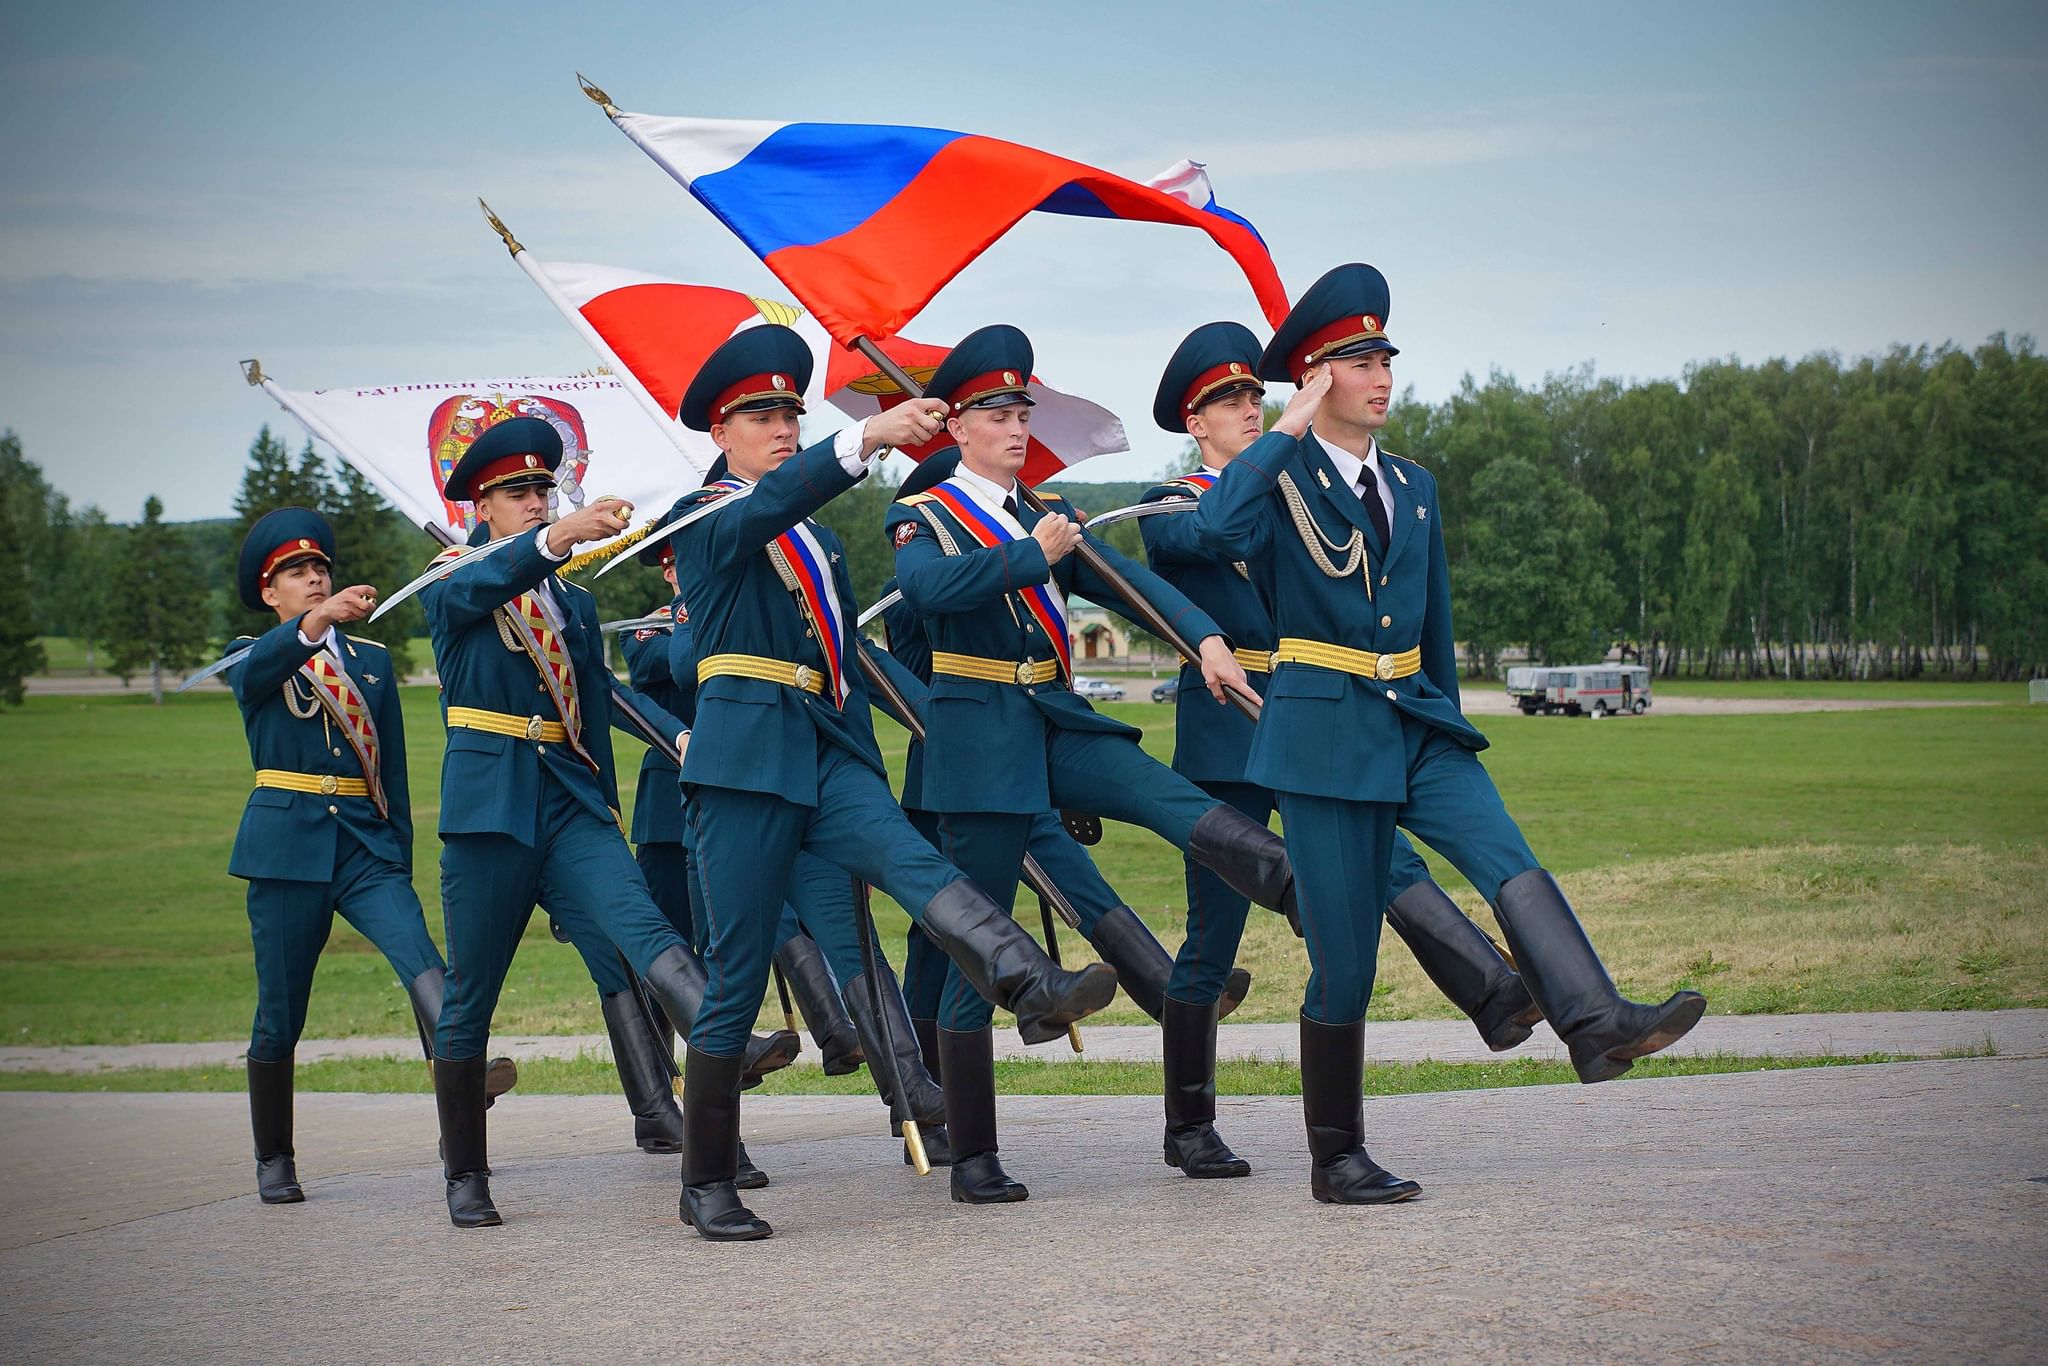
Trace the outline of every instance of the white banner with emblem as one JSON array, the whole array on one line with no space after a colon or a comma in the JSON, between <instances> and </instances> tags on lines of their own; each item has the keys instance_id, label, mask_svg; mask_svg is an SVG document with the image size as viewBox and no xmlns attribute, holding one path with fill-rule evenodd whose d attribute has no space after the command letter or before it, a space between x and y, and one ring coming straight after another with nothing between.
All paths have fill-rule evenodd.
<instances>
[{"instance_id":1,"label":"white banner with emblem","mask_svg":"<svg viewBox=\"0 0 2048 1366\"><path fill-rule=\"evenodd\" d=\"M266 377L256 380L271 396L365 476L407 517L423 525L444 525L460 541L476 522L472 505L442 498L446 477L476 437L499 421L530 415L549 422L562 436L564 453L555 499L558 516L601 496L623 497L645 515L657 515L702 479L678 448L676 434L703 443L703 452L689 451L705 467L719 454L707 436L680 429L668 433L655 425L623 382L609 374L576 377L527 377L411 383L304 391L285 390Z\"/></svg>"}]
</instances>

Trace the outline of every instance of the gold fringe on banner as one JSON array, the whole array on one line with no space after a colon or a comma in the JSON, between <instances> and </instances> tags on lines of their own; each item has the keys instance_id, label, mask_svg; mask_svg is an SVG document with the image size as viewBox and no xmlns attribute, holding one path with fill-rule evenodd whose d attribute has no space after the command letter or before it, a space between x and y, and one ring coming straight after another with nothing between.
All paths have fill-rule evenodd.
<instances>
[{"instance_id":1,"label":"gold fringe on banner","mask_svg":"<svg viewBox=\"0 0 2048 1366\"><path fill-rule=\"evenodd\" d=\"M577 554L564 563L556 572L563 575L573 573L608 559L631 548L644 539L660 524L660 518L650 520L632 532L620 538Z\"/></svg>"}]
</instances>

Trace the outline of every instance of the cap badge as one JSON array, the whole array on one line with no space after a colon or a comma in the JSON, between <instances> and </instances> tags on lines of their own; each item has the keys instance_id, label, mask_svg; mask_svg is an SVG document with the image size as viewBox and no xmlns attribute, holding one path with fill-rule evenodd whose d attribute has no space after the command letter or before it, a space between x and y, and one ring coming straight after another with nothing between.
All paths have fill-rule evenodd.
<instances>
[{"instance_id":1,"label":"cap badge","mask_svg":"<svg viewBox=\"0 0 2048 1366\"><path fill-rule=\"evenodd\" d=\"M535 455L529 454L524 457L524 466L529 469L538 467L540 462Z\"/></svg>"},{"instance_id":2,"label":"cap badge","mask_svg":"<svg viewBox=\"0 0 2048 1366\"><path fill-rule=\"evenodd\" d=\"M1372 315L1368 314L1362 317L1363 330L1370 331L1379 330L1381 325L1379 320Z\"/></svg>"},{"instance_id":3,"label":"cap badge","mask_svg":"<svg viewBox=\"0 0 2048 1366\"><path fill-rule=\"evenodd\" d=\"M1014 385L1018 383L1018 377L1015 372L1006 370L1003 375L1004 384Z\"/></svg>"},{"instance_id":4,"label":"cap badge","mask_svg":"<svg viewBox=\"0 0 2048 1366\"><path fill-rule=\"evenodd\" d=\"M1236 375L1243 373L1244 366L1241 363L1232 361L1229 366L1229 374Z\"/></svg>"},{"instance_id":5,"label":"cap badge","mask_svg":"<svg viewBox=\"0 0 2048 1366\"><path fill-rule=\"evenodd\" d=\"M771 383L773 388L778 391L785 390L788 386L788 381L785 376L778 374L771 375Z\"/></svg>"},{"instance_id":6,"label":"cap badge","mask_svg":"<svg viewBox=\"0 0 2048 1366\"><path fill-rule=\"evenodd\" d=\"M299 549L303 550L310 549L312 544L310 540L306 538L300 538L297 543Z\"/></svg>"}]
</instances>

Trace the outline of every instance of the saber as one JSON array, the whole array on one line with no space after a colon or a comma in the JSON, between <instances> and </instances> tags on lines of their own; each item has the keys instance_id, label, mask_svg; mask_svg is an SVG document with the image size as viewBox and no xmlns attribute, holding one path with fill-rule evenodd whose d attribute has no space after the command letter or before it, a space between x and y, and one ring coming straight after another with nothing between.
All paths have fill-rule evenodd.
<instances>
[{"instance_id":1,"label":"saber","mask_svg":"<svg viewBox=\"0 0 2048 1366\"><path fill-rule=\"evenodd\" d=\"M600 631L607 634L638 630L674 626L673 618L666 613L662 613L635 618L619 620L603 623L600 627Z\"/></svg>"},{"instance_id":2,"label":"saber","mask_svg":"<svg viewBox=\"0 0 2048 1366\"><path fill-rule=\"evenodd\" d=\"M856 622L856 630L862 629L888 608L895 605L902 600L901 588L892 590L859 616Z\"/></svg>"},{"instance_id":3,"label":"saber","mask_svg":"<svg viewBox=\"0 0 2048 1366\"><path fill-rule=\"evenodd\" d=\"M1055 922L1049 898L1041 892L1039 898L1042 924L1048 956L1055 967L1063 970L1063 966ZM1077 1024L1069 1023L1067 1027L1067 1037L1073 1052L1077 1054L1083 1052L1083 1042Z\"/></svg>"},{"instance_id":4,"label":"saber","mask_svg":"<svg viewBox=\"0 0 2048 1366\"><path fill-rule=\"evenodd\" d=\"M1127 506L1102 513L1088 520L1084 525L1091 530L1128 520L1192 510L1198 505L1192 498L1148 502Z\"/></svg>"},{"instance_id":5,"label":"saber","mask_svg":"<svg viewBox=\"0 0 2048 1366\"><path fill-rule=\"evenodd\" d=\"M254 651L253 644L231 652L219 660L193 673L176 687L175 692L182 693L242 662Z\"/></svg>"},{"instance_id":6,"label":"saber","mask_svg":"<svg viewBox=\"0 0 2048 1366\"><path fill-rule=\"evenodd\" d=\"M683 1096L684 1075L674 1056L670 1024L652 999L647 984L633 968L623 950L616 950L621 968L626 973L638 1010L657 1046L657 1050L670 1077L671 1090L679 1102Z\"/></svg>"},{"instance_id":7,"label":"saber","mask_svg":"<svg viewBox=\"0 0 2048 1366\"><path fill-rule=\"evenodd\" d=\"M713 512L751 494L758 485L748 485L726 496L699 506L671 522L649 533L640 542L641 546L649 545L674 534ZM633 557L624 555L614 555L593 577L601 577Z\"/></svg>"},{"instance_id":8,"label":"saber","mask_svg":"<svg viewBox=\"0 0 2048 1366\"><path fill-rule=\"evenodd\" d=\"M522 539L520 535L508 535L469 549L463 554L451 560L438 561L426 571L387 597L371 615L368 620L374 622L393 609L397 605L429 584L442 578L455 570L507 549Z\"/></svg>"},{"instance_id":9,"label":"saber","mask_svg":"<svg viewBox=\"0 0 2048 1366\"><path fill-rule=\"evenodd\" d=\"M911 1115L904 1077L893 1037L890 1014L884 1010L879 987L881 958L876 945L876 931L871 918L869 885L863 880L854 876L856 927L869 1001L880 1037L879 1042L889 1073L891 1118L900 1128L914 1171L921 1176L930 1175L931 1168L916 1119Z\"/></svg>"},{"instance_id":10,"label":"saber","mask_svg":"<svg viewBox=\"0 0 2048 1366\"><path fill-rule=\"evenodd\" d=\"M1172 647L1187 663L1200 665L1199 649L1103 555L1099 548L1084 538L1072 552L1123 600L1138 623ZM912 398L923 398L924 388L867 336L857 336L848 345L872 362L884 376ZM1020 503L1042 516L1050 514L1050 509L1036 490L1019 480L1014 488ZM1261 703L1231 688L1225 688L1224 698L1244 715L1256 722Z\"/></svg>"}]
</instances>

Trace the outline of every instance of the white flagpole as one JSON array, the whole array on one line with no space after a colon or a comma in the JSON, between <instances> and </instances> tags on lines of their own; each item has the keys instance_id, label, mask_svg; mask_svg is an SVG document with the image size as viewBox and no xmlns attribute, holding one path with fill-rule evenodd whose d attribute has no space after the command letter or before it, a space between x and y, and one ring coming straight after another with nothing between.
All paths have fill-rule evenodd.
<instances>
[{"instance_id":1,"label":"white flagpole","mask_svg":"<svg viewBox=\"0 0 2048 1366\"><path fill-rule=\"evenodd\" d=\"M503 241L513 260L550 301L561 315L606 365L681 454L685 463L701 481L707 470L687 444L674 414L667 412L645 387L631 368L624 363L543 270L484 201L479 199L487 220Z\"/></svg>"}]
</instances>

